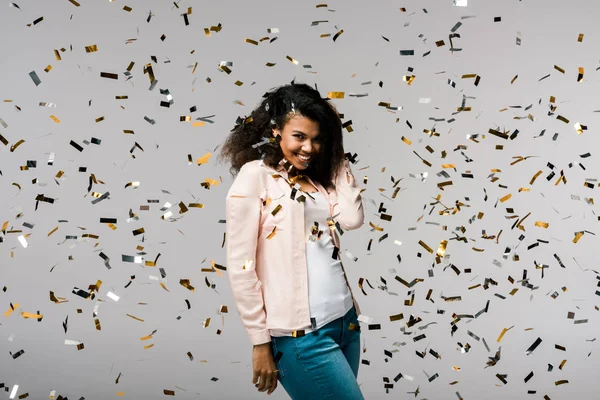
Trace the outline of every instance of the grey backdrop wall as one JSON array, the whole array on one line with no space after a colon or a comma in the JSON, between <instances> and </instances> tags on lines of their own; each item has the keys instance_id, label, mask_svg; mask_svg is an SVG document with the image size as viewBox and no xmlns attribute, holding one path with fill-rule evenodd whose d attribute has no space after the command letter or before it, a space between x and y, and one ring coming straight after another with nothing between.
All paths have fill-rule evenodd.
<instances>
[{"instance_id":1,"label":"grey backdrop wall","mask_svg":"<svg viewBox=\"0 0 600 400\"><path fill-rule=\"evenodd\" d=\"M0 124L0 345L2 398L147 398L265 398L252 385L251 346L236 311L226 274L224 199L232 179L227 166L216 163L216 154L238 116L248 115L267 90L293 80L317 85L322 94L345 92L333 101L348 123L343 146L360 160L352 167L367 202L366 225L342 236L342 259L361 306L364 350L358 379L366 398L469 399L545 398L550 399L597 399L599 309L597 216L599 121L598 4L586 0L470 1L463 7L451 1L336 1L321 7L315 2L267 1L206 2L188 1L17 1L0 10L2 42ZM288 398L280 385L272 398Z\"/></svg>"}]
</instances>

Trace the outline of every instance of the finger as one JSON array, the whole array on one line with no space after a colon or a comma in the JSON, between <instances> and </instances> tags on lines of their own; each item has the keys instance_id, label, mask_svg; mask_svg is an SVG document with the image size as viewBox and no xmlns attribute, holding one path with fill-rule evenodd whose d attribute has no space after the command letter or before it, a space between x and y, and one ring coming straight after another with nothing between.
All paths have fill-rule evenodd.
<instances>
[{"instance_id":1,"label":"finger","mask_svg":"<svg viewBox=\"0 0 600 400\"><path fill-rule=\"evenodd\" d=\"M277 374L276 372L273 378L272 384L268 392L266 393L270 395L273 391L274 392L277 386Z\"/></svg>"},{"instance_id":2,"label":"finger","mask_svg":"<svg viewBox=\"0 0 600 400\"><path fill-rule=\"evenodd\" d=\"M256 370L253 372L253 376L252 383L255 384L257 383L258 377L259 376Z\"/></svg>"},{"instance_id":3,"label":"finger","mask_svg":"<svg viewBox=\"0 0 600 400\"><path fill-rule=\"evenodd\" d=\"M263 392L264 392L270 389L271 387L271 382L273 381L269 372L267 372L264 376L265 381L263 386L260 391Z\"/></svg>"},{"instance_id":4,"label":"finger","mask_svg":"<svg viewBox=\"0 0 600 400\"><path fill-rule=\"evenodd\" d=\"M262 391L264 387L266 382L265 383L266 378L264 374L262 374L261 376L260 374L260 379L258 384L256 386L259 391Z\"/></svg>"}]
</instances>

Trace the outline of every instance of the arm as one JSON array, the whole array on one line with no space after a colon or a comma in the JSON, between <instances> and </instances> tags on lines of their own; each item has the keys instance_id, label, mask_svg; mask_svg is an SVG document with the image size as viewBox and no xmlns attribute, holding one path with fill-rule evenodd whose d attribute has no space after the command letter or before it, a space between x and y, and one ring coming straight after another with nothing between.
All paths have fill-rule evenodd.
<instances>
[{"instance_id":1,"label":"arm","mask_svg":"<svg viewBox=\"0 0 600 400\"><path fill-rule=\"evenodd\" d=\"M350 167L349 161L345 159L342 166L338 172L335 179L335 183L338 203L334 205L333 215L340 214L335 218L343 229L348 230L359 229L364 223L364 210L361 193L361 189L357 185Z\"/></svg>"},{"instance_id":2,"label":"arm","mask_svg":"<svg viewBox=\"0 0 600 400\"><path fill-rule=\"evenodd\" d=\"M256 274L256 252L261 208L259 171L255 169L250 169L244 166L240 170L227 195L226 202L226 246L228 273L235 303L240 315L242 323L253 345L263 344L271 341L270 334L266 327L266 316L263 297L260 289L261 283Z\"/></svg>"}]
</instances>

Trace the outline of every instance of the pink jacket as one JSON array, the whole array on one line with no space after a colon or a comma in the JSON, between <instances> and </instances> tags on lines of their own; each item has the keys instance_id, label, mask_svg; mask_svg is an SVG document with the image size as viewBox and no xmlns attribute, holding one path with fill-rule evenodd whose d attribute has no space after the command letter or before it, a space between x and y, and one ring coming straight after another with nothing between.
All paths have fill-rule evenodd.
<instances>
[{"instance_id":1,"label":"pink jacket","mask_svg":"<svg viewBox=\"0 0 600 400\"><path fill-rule=\"evenodd\" d=\"M306 194L298 189L292 197L292 187L287 182L288 176L283 166L275 170L258 160L254 160L243 165L228 192L226 200L226 246L228 274L235 303L252 345L264 344L271 341L269 329L280 329L299 330L310 325L305 246L304 215L304 203L298 201L299 197ZM333 229L334 244L341 251L337 229L350 230L360 228L364 222L364 211L360 189L355 182L347 159L335 179L336 188L328 191L321 185L308 180L329 199L330 211L338 227ZM359 316L360 309L353 294L353 302ZM279 211L273 215L272 211L279 207Z\"/></svg>"}]
</instances>

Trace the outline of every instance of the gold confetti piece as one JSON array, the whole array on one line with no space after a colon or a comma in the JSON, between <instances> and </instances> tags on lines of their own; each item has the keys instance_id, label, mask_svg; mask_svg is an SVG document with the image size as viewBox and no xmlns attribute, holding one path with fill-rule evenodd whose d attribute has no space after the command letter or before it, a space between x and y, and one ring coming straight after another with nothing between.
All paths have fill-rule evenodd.
<instances>
[{"instance_id":1,"label":"gold confetti piece","mask_svg":"<svg viewBox=\"0 0 600 400\"><path fill-rule=\"evenodd\" d=\"M106 118L103 116L102 117L96 118L95 121L97 123L102 121Z\"/></svg>"},{"instance_id":2,"label":"gold confetti piece","mask_svg":"<svg viewBox=\"0 0 600 400\"><path fill-rule=\"evenodd\" d=\"M125 392L118 392L115 394L119 397L121 397L125 396Z\"/></svg>"},{"instance_id":3,"label":"gold confetti piece","mask_svg":"<svg viewBox=\"0 0 600 400\"><path fill-rule=\"evenodd\" d=\"M504 202L508 200L512 197L512 194L507 194L507 195L501 198L500 201L501 202L503 203Z\"/></svg>"},{"instance_id":4,"label":"gold confetti piece","mask_svg":"<svg viewBox=\"0 0 600 400\"><path fill-rule=\"evenodd\" d=\"M85 46L86 53L98 52L98 48L97 45L93 44L95 45Z\"/></svg>"},{"instance_id":5,"label":"gold confetti piece","mask_svg":"<svg viewBox=\"0 0 600 400\"><path fill-rule=\"evenodd\" d=\"M573 238L573 243L577 243L582 236L583 236L584 232L577 232L577 233L574 239Z\"/></svg>"},{"instance_id":6,"label":"gold confetti piece","mask_svg":"<svg viewBox=\"0 0 600 400\"><path fill-rule=\"evenodd\" d=\"M70 301L65 298L61 297L57 298L54 294L54 292L50 291L50 300L57 304L64 303Z\"/></svg>"},{"instance_id":7,"label":"gold confetti piece","mask_svg":"<svg viewBox=\"0 0 600 400\"><path fill-rule=\"evenodd\" d=\"M578 73L577 82L582 82L583 80L584 73L584 69L583 67L579 67L578 69Z\"/></svg>"},{"instance_id":8,"label":"gold confetti piece","mask_svg":"<svg viewBox=\"0 0 600 400\"><path fill-rule=\"evenodd\" d=\"M561 68L556 65L554 65L554 69L555 69L564 74L565 72L565 70Z\"/></svg>"},{"instance_id":9,"label":"gold confetti piece","mask_svg":"<svg viewBox=\"0 0 600 400\"><path fill-rule=\"evenodd\" d=\"M518 75L518 74L514 76L510 83L513 84L516 79L517 79Z\"/></svg>"},{"instance_id":10,"label":"gold confetti piece","mask_svg":"<svg viewBox=\"0 0 600 400\"><path fill-rule=\"evenodd\" d=\"M544 228L548 228L549 224L550 223L540 221L536 221L535 223L535 227L536 226Z\"/></svg>"},{"instance_id":11,"label":"gold confetti piece","mask_svg":"<svg viewBox=\"0 0 600 400\"><path fill-rule=\"evenodd\" d=\"M297 65L298 65L298 61L289 56L286 56L286 59L290 60L293 63Z\"/></svg>"},{"instance_id":12,"label":"gold confetti piece","mask_svg":"<svg viewBox=\"0 0 600 400\"><path fill-rule=\"evenodd\" d=\"M513 328L514 326L509 327L511 328L503 328L503 329L497 340L497 342L500 342L507 331Z\"/></svg>"},{"instance_id":13,"label":"gold confetti piece","mask_svg":"<svg viewBox=\"0 0 600 400\"><path fill-rule=\"evenodd\" d=\"M80 5L77 1L73 0L69 0L69 2L70 2L77 7L81 6Z\"/></svg>"},{"instance_id":14,"label":"gold confetti piece","mask_svg":"<svg viewBox=\"0 0 600 400\"><path fill-rule=\"evenodd\" d=\"M139 321L144 322L144 320L129 314L125 314L128 316L134 319Z\"/></svg>"},{"instance_id":15,"label":"gold confetti piece","mask_svg":"<svg viewBox=\"0 0 600 400\"><path fill-rule=\"evenodd\" d=\"M138 188L140 186L140 182L138 181L131 181L126 184L124 188L131 187Z\"/></svg>"},{"instance_id":16,"label":"gold confetti piece","mask_svg":"<svg viewBox=\"0 0 600 400\"><path fill-rule=\"evenodd\" d=\"M431 254L433 254L433 250L425 243L421 240L419 240L419 244L426 250Z\"/></svg>"},{"instance_id":17,"label":"gold confetti piece","mask_svg":"<svg viewBox=\"0 0 600 400\"><path fill-rule=\"evenodd\" d=\"M568 119L564 117L559 115L558 117L557 115L557 119L563 121L565 123L569 123L569 120Z\"/></svg>"},{"instance_id":18,"label":"gold confetti piece","mask_svg":"<svg viewBox=\"0 0 600 400\"><path fill-rule=\"evenodd\" d=\"M58 124L61 122L56 116L52 115L48 116L55 122Z\"/></svg>"},{"instance_id":19,"label":"gold confetti piece","mask_svg":"<svg viewBox=\"0 0 600 400\"><path fill-rule=\"evenodd\" d=\"M22 312L21 315L25 318L31 318L38 319L43 318L43 315L39 314L35 314L27 312Z\"/></svg>"},{"instance_id":20,"label":"gold confetti piece","mask_svg":"<svg viewBox=\"0 0 600 400\"><path fill-rule=\"evenodd\" d=\"M333 39L334 43L338 37L344 32L343 29L339 31L334 35Z\"/></svg>"},{"instance_id":21,"label":"gold confetti piece","mask_svg":"<svg viewBox=\"0 0 600 400\"><path fill-rule=\"evenodd\" d=\"M124 10L128 12L131 12L132 10L132 8L128 6L124 6L123 9Z\"/></svg>"},{"instance_id":22,"label":"gold confetti piece","mask_svg":"<svg viewBox=\"0 0 600 400\"><path fill-rule=\"evenodd\" d=\"M584 34L582 33L581 32L578 36L578 37L577 41L580 42L582 42L584 37Z\"/></svg>"},{"instance_id":23,"label":"gold confetti piece","mask_svg":"<svg viewBox=\"0 0 600 400\"><path fill-rule=\"evenodd\" d=\"M579 124L581 123L576 123L574 126L578 134L582 134L583 132L583 131L587 130L587 126L583 125Z\"/></svg>"},{"instance_id":24,"label":"gold confetti piece","mask_svg":"<svg viewBox=\"0 0 600 400\"><path fill-rule=\"evenodd\" d=\"M406 82L410 87L414 81L416 77L413 75L409 76L405 75L404 77L403 75L403 81Z\"/></svg>"},{"instance_id":25,"label":"gold confetti piece","mask_svg":"<svg viewBox=\"0 0 600 400\"><path fill-rule=\"evenodd\" d=\"M5 312L4 316L7 317L11 315L15 309L19 307L19 303L15 303L13 306L12 303L11 304L12 307L6 312ZM3 230L5 230L4 228Z\"/></svg>"},{"instance_id":26,"label":"gold confetti piece","mask_svg":"<svg viewBox=\"0 0 600 400\"><path fill-rule=\"evenodd\" d=\"M53 68L51 67L53 66L49 65L43 70L47 73Z\"/></svg>"},{"instance_id":27,"label":"gold confetti piece","mask_svg":"<svg viewBox=\"0 0 600 400\"><path fill-rule=\"evenodd\" d=\"M188 279L180 279L180 284L189 290L193 292L195 291L195 288L190 284L190 280Z\"/></svg>"},{"instance_id":28,"label":"gold confetti piece","mask_svg":"<svg viewBox=\"0 0 600 400\"><path fill-rule=\"evenodd\" d=\"M445 182L441 182L437 184L438 188L441 188L439 189L443 190L443 187L453 185L453 182L451 181L447 181ZM424 162L425 164L425 161Z\"/></svg>"},{"instance_id":29,"label":"gold confetti piece","mask_svg":"<svg viewBox=\"0 0 600 400\"><path fill-rule=\"evenodd\" d=\"M258 42L254 40L246 38L245 37L245 42L248 43L253 44L257 46L258 46Z\"/></svg>"},{"instance_id":30,"label":"gold confetti piece","mask_svg":"<svg viewBox=\"0 0 600 400\"><path fill-rule=\"evenodd\" d=\"M570 382L567 380L559 380L555 382L555 384L556 386L568 383Z\"/></svg>"},{"instance_id":31,"label":"gold confetti piece","mask_svg":"<svg viewBox=\"0 0 600 400\"><path fill-rule=\"evenodd\" d=\"M197 127L204 126L205 124L205 122L201 121L195 121L191 123L192 127ZM242 103L241 105L243 105Z\"/></svg>"},{"instance_id":32,"label":"gold confetti piece","mask_svg":"<svg viewBox=\"0 0 600 400\"><path fill-rule=\"evenodd\" d=\"M448 241L446 240L441 240L440 244L436 253L439 257L444 257Z\"/></svg>"},{"instance_id":33,"label":"gold confetti piece","mask_svg":"<svg viewBox=\"0 0 600 400\"><path fill-rule=\"evenodd\" d=\"M411 145L412 143L411 141L403 136L402 136L401 140L408 145Z\"/></svg>"},{"instance_id":34,"label":"gold confetti piece","mask_svg":"<svg viewBox=\"0 0 600 400\"><path fill-rule=\"evenodd\" d=\"M328 96L327 97L331 99L343 99L344 97L345 92L328 92Z\"/></svg>"},{"instance_id":35,"label":"gold confetti piece","mask_svg":"<svg viewBox=\"0 0 600 400\"><path fill-rule=\"evenodd\" d=\"M196 162L198 166L199 165L208 163L211 157L212 157L212 153L209 152L203 156L198 158Z\"/></svg>"},{"instance_id":36,"label":"gold confetti piece","mask_svg":"<svg viewBox=\"0 0 600 400\"><path fill-rule=\"evenodd\" d=\"M272 231L272 232L265 238L269 240L273 238L276 234L277 226L275 226Z\"/></svg>"},{"instance_id":37,"label":"gold confetti piece","mask_svg":"<svg viewBox=\"0 0 600 400\"><path fill-rule=\"evenodd\" d=\"M445 44L444 40L438 40L440 41L436 41L435 43L437 47L441 47L445 45Z\"/></svg>"}]
</instances>

